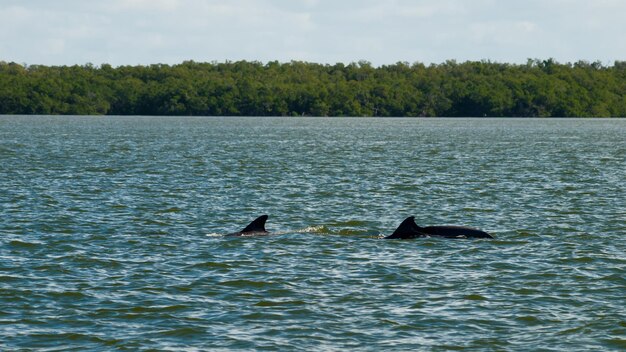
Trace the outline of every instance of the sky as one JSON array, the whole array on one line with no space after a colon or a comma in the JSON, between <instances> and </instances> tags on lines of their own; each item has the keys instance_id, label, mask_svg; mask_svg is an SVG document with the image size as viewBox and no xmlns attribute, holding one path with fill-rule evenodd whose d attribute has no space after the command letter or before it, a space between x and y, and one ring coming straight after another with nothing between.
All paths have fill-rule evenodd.
<instances>
[{"instance_id":1,"label":"sky","mask_svg":"<svg viewBox=\"0 0 626 352\"><path fill-rule=\"evenodd\" d=\"M247 61L301 61L327 63L368 61L377 66L399 62L443 63L447 60L468 61L486 60L513 63L525 63L528 58L548 59L553 58L560 62L597 61L610 65L616 60L626 60L626 0L105 0L0 0L0 61L47 65L102 64L121 65L174 64L189 60L200 62Z\"/></svg>"}]
</instances>

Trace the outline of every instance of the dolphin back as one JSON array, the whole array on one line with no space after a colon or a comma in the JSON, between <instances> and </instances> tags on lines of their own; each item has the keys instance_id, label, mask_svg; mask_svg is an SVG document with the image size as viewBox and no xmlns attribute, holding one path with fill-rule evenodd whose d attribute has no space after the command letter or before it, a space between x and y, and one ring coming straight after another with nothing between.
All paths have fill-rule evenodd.
<instances>
[{"instance_id":1,"label":"dolphin back","mask_svg":"<svg viewBox=\"0 0 626 352\"><path fill-rule=\"evenodd\" d=\"M412 216L405 219L392 234L383 238L388 239L408 239L420 237L425 237L429 235L422 232L419 226L415 222L415 218Z\"/></svg>"},{"instance_id":2,"label":"dolphin back","mask_svg":"<svg viewBox=\"0 0 626 352\"><path fill-rule=\"evenodd\" d=\"M259 235L267 234L267 231L265 229L265 223L268 219L268 215L262 215L253 221L246 227L240 231L231 233L224 236L241 236L258 234Z\"/></svg>"},{"instance_id":3,"label":"dolphin back","mask_svg":"<svg viewBox=\"0 0 626 352\"><path fill-rule=\"evenodd\" d=\"M493 238L491 235L481 230L463 226L436 226L420 227L416 224L413 216L406 218L394 232L395 233L383 238L388 239L409 239L421 237L433 237L456 238Z\"/></svg>"},{"instance_id":4,"label":"dolphin back","mask_svg":"<svg viewBox=\"0 0 626 352\"><path fill-rule=\"evenodd\" d=\"M267 232L265 229L265 224L268 218L268 215L262 215L253 221L246 227L242 230L240 231L241 233L256 232Z\"/></svg>"},{"instance_id":5,"label":"dolphin back","mask_svg":"<svg viewBox=\"0 0 626 352\"><path fill-rule=\"evenodd\" d=\"M422 228L424 232L432 236L444 237L449 238L493 238L491 235L484 231L473 228L462 226L431 226Z\"/></svg>"}]
</instances>

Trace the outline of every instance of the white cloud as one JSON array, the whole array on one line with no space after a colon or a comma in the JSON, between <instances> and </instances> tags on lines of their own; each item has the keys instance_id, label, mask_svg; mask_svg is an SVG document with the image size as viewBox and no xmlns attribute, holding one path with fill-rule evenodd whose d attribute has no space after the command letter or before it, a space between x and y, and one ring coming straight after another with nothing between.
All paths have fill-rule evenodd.
<instances>
[{"instance_id":1,"label":"white cloud","mask_svg":"<svg viewBox=\"0 0 626 352\"><path fill-rule=\"evenodd\" d=\"M102 63L123 64L175 63L188 59L199 61L226 60L301 60L325 62L368 60L377 65L402 61L441 62L451 58L459 61L486 59L522 63L529 57L553 57L560 61L593 60L599 59L608 62L626 59L626 43L622 38L626 25L622 18L626 10L626 1L612 0L585 1L581 0L526 1L464 0L142 0L113 0L106 2L71 0L1 0L0 5L0 60L48 64Z\"/></svg>"},{"instance_id":2,"label":"white cloud","mask_svg":"<svg viewBox=\"0 0 626 352\"><path fill-rule=\"evenodd\" d=\"M181 3L181 0L116 0L105 6L113 10L119 11L122 10L159 11L173 11L178 9Z\"/></svg>"},{"instance_id":3,"label":"white cloud","mask_svg":"<svg viewBox=\"0 0 626 352\"><path fill-rule=\"evenodd\" d=\"M56 38L46 39L45 52L55 55L63 53L65 51L66 43L64 39L58 38Z\"/></svg>"},{"instance_id":4,"label":"white cloud","mask_svg":"<svg viewBox=\"0 0 626 352\"><path fill-rule=\"evenodd\" d=\"M469 33L471 38L474 43L495 43L499 44L518 43L528 42L537 31L537 26L535 23L528 21L515 21L511 22L505 21L491 21L489 22L481 22L471 24Z\"/></svg>"}]
</instances>

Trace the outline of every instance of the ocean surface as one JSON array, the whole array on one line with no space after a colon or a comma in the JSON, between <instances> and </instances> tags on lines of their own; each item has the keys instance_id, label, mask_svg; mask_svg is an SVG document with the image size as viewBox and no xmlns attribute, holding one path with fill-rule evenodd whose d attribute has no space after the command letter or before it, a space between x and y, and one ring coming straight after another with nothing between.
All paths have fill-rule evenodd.
<instances>
[{"instance_id":1,"label":"ocean surface","mask_svg":"<svg viewBox=\"0 0 626 352\"><path fill-rule=\"evenodd\" d=\"M626 119L439 119L100 117L0 116L0 351L264 351L403 351L407 350L552 351L625 351L626 343ZM410 215L421 225L468 225L492 233L494 240L447 239L381 240ZM266 226L274 235L262 237L225 237L264 213L270 215Z\"/></svg>"}]
</instances>

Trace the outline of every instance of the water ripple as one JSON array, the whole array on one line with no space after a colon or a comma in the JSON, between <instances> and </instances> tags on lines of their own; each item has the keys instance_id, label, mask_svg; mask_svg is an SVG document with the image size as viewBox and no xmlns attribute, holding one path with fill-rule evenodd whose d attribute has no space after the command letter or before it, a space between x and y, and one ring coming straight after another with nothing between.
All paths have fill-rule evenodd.
<instances>
[{"instance_id":1,"label":"water ripple","mask_svg":"<svg viewBox=\"0 0 626 352\"><path fill-rule=\"evenodd\" d=\"M626 310L623 301L626 288L625 221L626 125L623 120L316 119L0 117L0 215L0 350L382 350L621 350L625 348ZM420 225L462 224L483 228L496 236L495 240L455 241L433 238L410 241L381 241L406 216L415 215ZM267 225L273 236L230 238L223 235L240 229L262 212L271 215Z\"/></svg>"}]
</instances>

